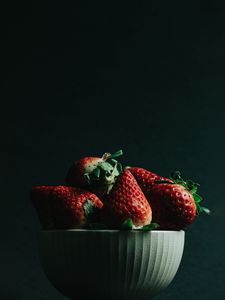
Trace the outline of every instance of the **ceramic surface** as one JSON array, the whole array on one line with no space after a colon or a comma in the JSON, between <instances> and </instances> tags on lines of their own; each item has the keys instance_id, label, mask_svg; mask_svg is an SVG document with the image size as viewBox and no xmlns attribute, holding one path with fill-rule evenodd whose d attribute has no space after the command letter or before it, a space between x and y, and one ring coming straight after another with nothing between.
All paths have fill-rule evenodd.
<instances>
[{"instance_id":1,"label":"ceramic surface","mask_svg":"<svg viewBox=\"0 0 225 300\"><path fill-rule=\"evenodd\" d=\"M182 256L184 244L184 231L153 231L149 232L135 231L100 230L96 231L92 230L58 230L56 231L44 231L40 232L39 247L41 260L45 273L54 286L63 294L71 299L78 300L96 299L123 300L149 299L162 290L167 287L174 277L178 269Z\"/></svg>"}]
</instances>

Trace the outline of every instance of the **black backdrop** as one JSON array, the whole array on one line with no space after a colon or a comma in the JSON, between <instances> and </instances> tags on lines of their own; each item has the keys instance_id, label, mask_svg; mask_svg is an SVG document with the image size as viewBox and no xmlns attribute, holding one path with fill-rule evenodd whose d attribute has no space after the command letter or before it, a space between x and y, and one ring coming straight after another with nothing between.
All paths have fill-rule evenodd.
<instances>
[{"instance_id":1,"label":"black backdrop","mask_svg":"<svg viewBox=\"0 0 225 300\"><path fill-rule=\"evenodd\" d=\"M73 160L84 155L97 154L122 148L125 154L122 160L124 164L143 166L166 176L173 170L182 170L185 176L201 183L201 193L205 199L205 205L212 209L212 216L198 218L186 231L186 243L182 263L174 281L157 299L191 299L195 300L222 299L225 292L225 264L224 257L225 249L224 232L225 226L224 181L225 123L224 119L225 79L225 10L222 1L208 1L192 3L187 1L93 1L32 1L13 3L2 9L3 21L1 39L2 61L1 142L1 218L2 224L1 241L0 299L35 300L65 299L48 282L41 269L38 256L36 239L40 226L33 208L29 201L29 191L32 185L63 183L65 173Z\"/></svg>"}]
</instances>

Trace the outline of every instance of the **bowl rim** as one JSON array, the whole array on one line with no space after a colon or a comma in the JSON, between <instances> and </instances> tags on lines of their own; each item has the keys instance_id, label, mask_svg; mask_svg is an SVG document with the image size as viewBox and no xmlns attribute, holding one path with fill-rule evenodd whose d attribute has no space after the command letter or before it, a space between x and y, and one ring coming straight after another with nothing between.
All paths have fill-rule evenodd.
<instances>
[{"instance_id":1,"label":"bowl rim","mask_svg":"<svg viewBox=\"0 0 225 300\"><path fill-rule=\"evenodd\" d=\"M122 232L125 233L141 233L139 234L148 233L177 233L186 232L183 230L153 230L147 231L135 229L129 230L110 229L53 229L49 230L40 230L41 233L52 233L72 232L97 232L102 233L100 232L118 233Z\"/></svg>"}]
</instances>

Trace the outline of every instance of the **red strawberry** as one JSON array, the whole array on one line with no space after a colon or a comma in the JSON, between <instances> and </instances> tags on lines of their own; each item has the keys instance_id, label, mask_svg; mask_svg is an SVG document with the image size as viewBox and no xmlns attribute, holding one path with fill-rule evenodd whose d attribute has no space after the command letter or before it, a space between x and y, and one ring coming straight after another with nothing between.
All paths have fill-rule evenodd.
<instances>
[{"instance_id":1,"label":"red strawberry","mask_svg":"<svg viewBox=\"0 0 225 300\"><path fill-rule=\"evenodd\" d=\"M66 177L66 184L70 186L80 187L81 188L85 188L96 193L101 196L109 192L117 177L121 171L122 167L114 158L118 157L118 156L122 155L122 149L113 154L106 153L101 157L84 157L74 162L70 169L69 169L68 173Z\"/></svg>"},{"instance_id":2,"label":"red strawberry","mask_svg":"<svg viewBox=\"0 0 225 300\"><path fill-rule=\"evenodd\" d=\"M128 167L129 170L133 175L137 181L139 185L147 198L150 191L151 191L152 187L156 181L164 180L169 182L173 182L170 179L166 178L163 177L147 170L143 168L137 167Z\"/></svg>"},{"instance_id":3,"label":"red strawberry","mask_svg":"<svg viewBox=\"0 0 225 300\"><path fill-rule=\"evenodd\" d=\"M199 202L203 199L197 194L197 190L198 184L195 183L189 180L185 181L181 178L180 172L175 172L170 180L163 180L159 181L152 186L148 193L148 200L151 206L152 210L153 218L153 222L160 224L160 229L181 230L185 228L188 225L192 223L196 215L202 212L208 213L210 212L207 208L200 206Z\"/></svg>"},{"instance_id":4,"label":"red strawberry","mask_svg":"<svg viewBox=\"0 0 225 300\"><path fill-rule=\"evenodd\" d=\"M191 193L183 186L179 184L165 183L158 183L160 184L155 184L152 188L148 198L152 208L153 221L159 224L161 229L179 230L184 229L188 225L192 223L196 215L196 207L194 199Z\"/></svg>"},{"instance_id":5,"label":"red strawberry","mask_svg":"<svg viewBox=\"0 0 225 300\"><path fill-rule=\"evenodd\" d=\"M65 186L57 186L53 187L49 187L49 191L47 194L43 189L40 191L38 196L40 200L38 203L38 198L36 198L35 202L36 203L35 207L37 208L41 221L47 219L51 220L52 228L60 229L79 228L83 227L86 223L88 219L88 215L93 212L94 208L100 208L104 205L99 198L91 192L82 190L78 188L71 187ZM33 188L33 192L32 199L36 197L35 194L38 189L37 187ZM42 223L44 229L50 229L44 225L47 223ZM43 205L43 203L47 203L47 205Z\"/></svg>"},{"instance_id":6,"label":"red strawberry","mask_svg":"<svg viewBox=\"0 0 225 300\"><path fill-rule=\"evenodd\" d=\"M151 208L147 200L134 177L129 170L125 170L118 176L117 180L105 201L102 211L103 222L107 225L113 228L120 228L124 221L130 218L135 226L137 227L146 225L150 223L152 218Z\"/></svg>"},{"instance_id":7,"label":"red strawberry","mask_svg":"<svg viewBox=\"0 0 225 300\"><path fill-rule=\"evenodd\" d=\"M88 191L83 190L78 188L62 186L57 186L53 191L51 196L53 201L53 217L56 228L80 228L87 224L86 223L88 219L88 215L93 212L94 208L102 208L103 204L99 198L94 194Z\"/></svg>"},{"instance_id":8,"label":"red strawberry","mask_svg":"<svg viewBox=\"0 0 225 300\"><path fill-rule=\"evenodd\" d=\"M49 196L50 192L56 187L52 186L36 186L32 188L31 193L31 199L36 210L41 224L42 224L43 229L49 229L54 228L54 225L51 213L51 206Z\"/></svg>"}]
</instances>

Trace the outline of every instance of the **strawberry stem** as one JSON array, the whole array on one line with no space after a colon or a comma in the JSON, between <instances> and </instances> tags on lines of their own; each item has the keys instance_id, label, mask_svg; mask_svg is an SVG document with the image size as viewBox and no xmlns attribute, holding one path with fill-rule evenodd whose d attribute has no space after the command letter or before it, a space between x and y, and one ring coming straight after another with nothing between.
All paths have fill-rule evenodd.
<instances>
[{"instance_id":1,"label":"strawberry stem","mask_svg":"<svg viewBox=\"0 0 225 300\"><path fill-rule=\"evenodd\" d=\"M109 153L104 153L102 157L103 161L105 161L112 155Z\"/></svg>"},{"instance_id":2,"label":"strawberry stem","mask_svg":"<svg viewBox=\"0 0 225 300\"><path fill-rule=\"evenodd\" d=\"M115 152L116 153L110 154L111 155L107 158L110 159L115 158L123 155L123 151L121 149Z\"/></svg>"}]
</instances>

